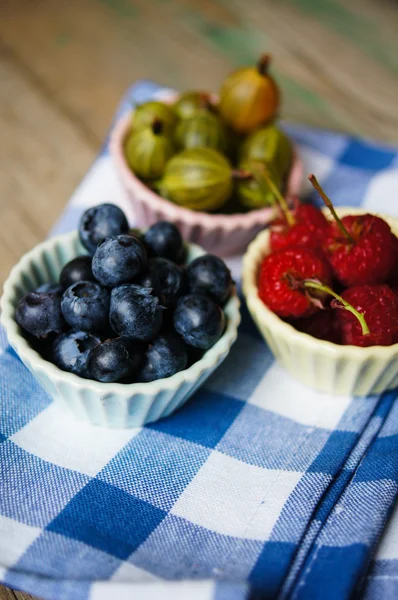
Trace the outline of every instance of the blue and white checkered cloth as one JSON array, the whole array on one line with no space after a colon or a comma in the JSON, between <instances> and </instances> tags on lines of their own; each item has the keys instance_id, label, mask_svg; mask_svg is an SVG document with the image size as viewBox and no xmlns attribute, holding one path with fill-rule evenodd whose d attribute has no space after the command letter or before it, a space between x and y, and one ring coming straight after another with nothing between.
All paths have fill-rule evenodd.
<instances>
[{"instance_id":1,"label":"blue and white checkered cloth","mask_svg":"<svg viewBox=\"0 0 398 600\"><path fill-rule=\"evenodd\" d=\"M361 593L367 600L398 598L398 511L384 530L398 491L398 408L395 391L378 397L344 398L319 394L296 383L277 365L244 309L239 338L226 361L188 404L169 418L141 429L117 430L94 428L74 421L68 414L61 414L7 344L4 334L0 335L0 581L52 600L108 599L183 600L303 599L342 600ZM289 125L288 129L299 145L307 170L317 173L336 204L363 205L374 211L398 214L398 150L341 135ZM86 206L105 201L119 203L134 222L134 216L116 176L106 146L75 193L55 231L59 232L73 229ZM144 101L159 91L156 85L143 81L131 89L119 110L126 110L130 101ZM238 277L239 259L230 261Z\"/></svg>"}]
</instances>

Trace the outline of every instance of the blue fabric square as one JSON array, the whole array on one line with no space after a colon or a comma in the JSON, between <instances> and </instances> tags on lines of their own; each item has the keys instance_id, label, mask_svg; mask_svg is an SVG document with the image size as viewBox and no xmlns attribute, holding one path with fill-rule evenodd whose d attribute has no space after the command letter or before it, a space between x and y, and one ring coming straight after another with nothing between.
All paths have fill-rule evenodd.
<instances>
[{"instance_id":1,"label":"blue fabric square","mask_svg":"<svg viewBox=\"0 0 398 600\"><path fill-rule=\"evenodd\" d=\"M315 556L308 567L302 570L302 576L298 581L293 596L299 600L335 600L339 598L350 598L357 580L353 575L360 570L367 552L367 546L359 544L353 544L345 547L323 547L315 549Z\"/></svg>"},{"instance_id":2,"label":"blue fabric square","mask_svg":"<svg viewBox=\"0 0 398 600\"><path fill-rule=\"evenodd\" d=\"M127 492L164 510L170 509L206 460L211 452L209 449L178 438L145 428L123 448L102 471L97 477L122 489Z\"/></svg>"},{"instance_id":3,"label":"blue fabric square","mask_svg":"<svg viewBox=\"0 0 398 600\"><path fill-rule=\"evenodd\" d=\"M5 585L18 590L28 590L33 594L40 593L40 598L46 598L50 600L89 600L91 583L83 581L38 578L31 574L9 569L5 574L3 581Z\"/></svg>"},{"instance_id":4,"label":"blue fabric square","mask_svg":"<svg viewBox=\"0 0 398 600\"><path fill-rule=\"evenodd\" d=\"M0 445L0 513L5 516L30 525L44 527L60 512L67 503L89 480L87 476L68 469L62 468L41 459L27 452L16 445L8 439Z\"/></svg>"},{"instance_id":5,"label":"blue fabric square","mask_svg":"<svg viewBox=\"0 0 398 600\"><path fill-rule=\"evenodd\" d=\"M185 439L190 441L213 449L223 436L241 410L245 403L228 396L205 389L200 389L195 395L193 399L181 408L177 413L165 419L153 424L149 425L150 429Z\"/></svg>"},{"instance_id":6,"label":"blue fabric square","mask_svg":"<svg viewBox=\"0 0 398 600\"><path fill-rule=\"evenodd\" d=\"M270 536L270 541L280 542L299 543L303 534L303 526L305 526L315 517L314 512L320 499L327 489L332 479L331 476L318 473L304 473L300 480L286 502L276 523L275 524Z\"/></svg>"},{"instance_id":7,"label":"blue fabric square","mask_svg":"<svg viewBox=\"0 0 398 600\"><path fill-rule=\"evenodd\" d=\"M398 559L384 559L373 562L372 567L372 576L387 576L396 578L398 583Z\"/></svg>"},{"instance_id":8,"label":"blue fabric square","mask_svg":"<svg viewBox=\"0 0 398 600\"><path fill-rule=\"evenodd\" d=\"M335 206L350 206L359 207L362 203L372 179L372 172L363 170L341 163L337 163L329 176L322 180L322 187L330 198ZM312 191L310 195L311 200L319 207L323 208L324 204L322 200L316 192Z\"/></svg>"},{"instance_id":9,"label":"blue fabric square","mask_svg":"<svg viewBox=\"0 0 398 600\"><path fill-rule=\"evenodd\" d=\"M396 156L396 152L393 149L383 148L379 145L374 144L363 140L352 139L345 151L339 158L339 162L346 164L359 169L364 169L376 171L390 167L391 164Z\"/></svg>"},{"instance_id":10,"label":"blue fabric square","mask_svg":"<svg viewBox=\"0 0 398 600\"><path fill-rule=\"evenodd\" d=\"M112 576L122 563L118 558L78 541L50 531L44 531L31 545L15 565L16 569L55 579L66 579L85 580L106 579Z\"/></svg>"},{"instance_id":11,"label":"blue fabric square","mask_svg":"<svg viewBox=\"0 0 398 600\"><path fill-rule=\"evenodd\" d=\"M249 598L249 588L248 584L244 583L230 582L217 582L215 588L214 595L212 600L245 600Z\"/></svg>"},{"instance_id":12,"label":"blue fabric square","mask_svg":"<svg viewBox=\"0 0 398 600\"><path fill-rule=\"evenodd\" d=\"M288 123L283 126L284 128L292 137L298 145L310 148L323 155L330 158L336 159L343 153L349 142L345 136L342 136L331 131L320 129L310 129L296 124Z\"/></svg>"},{"instance_id":13,"label":"blue fabric square","mask_svg":"<svg viewBox=\"0 0 398 600\"><path fill-rule=\"evenodd\" d=\"M358 439L358 435L352 432L334 431L329 438L322 450L315 459L308 469L309 472L313 472L328 473L332 474L343 465L351 449L353 449Z\"/></svg>"},{"instance_id":14,"label":"blue fabric square","mask_svg":"<svg viewBox=\"0 0 398 600\"><path fill-rule=\"evenodd\" d=\"M127 558L132 552L138 548L163 519L166 513L155 507L113 486L97 480L93 480L82 489L49 525L46 529L80 541L122 559Z\"/></svg>"},{"instance_id":15,"label":"blue fabric square","mask_svg":"<svg viewBox=\"0 0 398 600\"><path fill-rule=\"evenodd\" d=\"M44 391L38 382L31 374L16 355L10 346L7 347L1 356L0 365L0 397L1 401L0 422L0 432L4 437L8 437L15 433L45 408L49 405L51 399Z\"/></svg>"},{"instance_id":16,"label":"blue fabric square","mask_svg":"<svg viewBox=\"0 0 398 600\"><path fill-rule=\"evenodd\" d=\"M240 310L241 314L241 322L239 326L239 333L242 334L242 333L258 340L266 347L264 340L253 319L248 309L245 301L241 297L241 306ZM239 343L239 336L235 345ZM272 353L268 350L268 351L272 358Z\"/></svg>"},{"instance_id":17,"label":"blue fabric square","mask_svg":"<svg viewBox=\"0 0 398 600\"><path fill-rule=\"evenodd\" d=\"M282 583L287 569L295 553L297 548L296 544L283 542L266 542L250 575L249 580L255 590L261 591L261 598L265 600L270 600L275 598Z\"/></svg>"},{"instance_id":18,"label":"blue fabric square","mask_svg":"<svg viewBox=\"0 0 398 600\"><path fill-rule=\"evenodd\" d=\"M220 393L225 396L230 396L244 401L251 396L255 389L263 378L268 370L274 362L274 358L263 340L259 340L249 335L241 333L236 342L232 347L227 358L213 374L205 384L207 390Z\"/></svg>"},{"instance_id":19,"label":"blue fabric square","mask_svg":"<svg viewBox=\"0 0 398 600\"><path fill-rule=\"evenodd\" d=\"M330 431L320 429L316 430L272 412L260 408L254 405L246 404L217 446L218 450L245 462L271 469L281 469L293 471L304 471L315 459L330 436Z\"/></svg>"},{"instance_id":20,"label":"blue fabric square","mask_svg":"<svg viewBox=\"0 0 398 600\"><path fill-rule=\"evenodd\" d=\"M200 579L212 577L216 574L218 579L235 580L243 580L247 578L261 550L262 542L238 538L219 534L197 525L175 515L169 514L147 540L137 550L129 559L133 564L161 577L169 579Z\"/></svg>"}]
</instances>

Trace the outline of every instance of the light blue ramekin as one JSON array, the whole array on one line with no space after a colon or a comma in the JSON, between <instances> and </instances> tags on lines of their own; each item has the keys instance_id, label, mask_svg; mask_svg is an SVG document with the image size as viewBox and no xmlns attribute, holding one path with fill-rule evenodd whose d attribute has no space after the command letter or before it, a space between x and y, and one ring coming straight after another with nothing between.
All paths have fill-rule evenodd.
<instances>
[{"instance_id":1,"label":"light blue ramekin","mask_svg":"<svg viewBox=\"0 0 398 600\"><path fill-rule=\"evenodd\" d=\"M46 240L26 254L12 270L4 286L4 291L1 301L1 321L7 333L9 343L27 367L56 402L67 406L79 420L84 420L96 425L124 428L141 426L167 416L187 401L199 386L204 382L226 357L237 336L237 329L240 321L239 300L235 290L224 308L227 322L225 332L213 347L198 361L187 369L167 378L148 383L120 384L107 384L81 378L73 374L62 371L53 364L45 360L28 344L14 318L16 305L21 297L26 293L33 290L43 283L56 281L63 266L74 257L85 252L80 243L76 231ZM188 262L205 253L198 245L188 244Z\"/></svg>"}]
</instances>

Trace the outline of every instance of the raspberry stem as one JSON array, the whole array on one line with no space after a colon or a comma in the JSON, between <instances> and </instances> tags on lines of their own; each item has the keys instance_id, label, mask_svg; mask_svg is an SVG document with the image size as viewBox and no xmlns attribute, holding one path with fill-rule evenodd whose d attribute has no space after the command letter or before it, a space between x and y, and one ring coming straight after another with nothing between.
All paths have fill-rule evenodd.
<instances>
[{"instance_id":1,"label":"raspberry stem","mask_svg":"<svg viewBox=\"0 0 398 600\"><path fill-rule=\"evenodd\" d=\"M361 326L363 335L369 335L370 331L363 314L359 312L350 304L343 298L334 292L331 288L327 286L311 280L304 280L303 283L304 287L309 288L315 289L329 294L332 296L342 304L345 310L347 310L353 314L358 320Z\"/></svg>"},{"instance_id":2,"label":"raspberry stem","mask_svg":"<svg viewBox=\"0 0 398 600\"><path fill-rule=\"evenodd\" d=\"M330 211L340 230L350 243L355 243L354 239L344 226L341 220L337 214L335 209L331 201L322 188L314 175L315 174L309 174L308 178L310 182L313 187L318 193L327 207Z\"/></svg>"},{"instance_id":3,"label":"raspberry stem","mask_svg":"<svg viewBox=\"0 0 398 600\"><path fill-rule=\"evenodd\" d=\"M275 198L276 202L284 217L289 226L293 226L295 223L294 217L289 208L287 203L285 199L272 179L266 167L265 167L263 171L265 179L266 179L267 183L271 190Z\"/></svg>"}]
</instances>

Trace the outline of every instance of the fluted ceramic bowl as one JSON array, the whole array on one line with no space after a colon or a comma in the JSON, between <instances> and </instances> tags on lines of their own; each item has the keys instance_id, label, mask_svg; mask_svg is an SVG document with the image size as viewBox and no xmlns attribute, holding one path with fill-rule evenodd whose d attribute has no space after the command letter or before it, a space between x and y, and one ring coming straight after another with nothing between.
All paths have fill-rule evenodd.
<instances>
[{"instance_id":1,"label":"fluted ceramic bowl","mask_svg":"<svg viewBox=\"0 0 398 600\"><path fill-rule=\"evenodd\" d=\"M314 389L338 395L353 395L363 396L371 394L381 393L398 385L398 343L391 346L374 346L365 348L349 345L340 345L317 339L305 333L299 332L292 326L281 319L265 305L258 295L258 281L259 269L264 258L270 251L269 243L270 235L269 231L264 231L251 243L243 259L243 289L249 310L261 333L275 357L294 378ZM344 207L336 210L341 217L350 214L365 214L367 210ZM389 224L394 233L398 235L398 219L381 215Z\"/></svg>"},{"instance_id":2,"label":"fluted ceramic bowl","mask_svg":"<svg viewBox=\"0 0 398 600\"><path fill-rule=\"evenodd\" d=\"M235 291L225 306L226 328L221 338L204 355L201 359L187 369L167 378L148 383L123 384L119 383L108 384L81 378L71 373L65 372L43 358L31 347L23 335L14 318L17 303L24 294L35 289L43 283L57 281L62 267L77 255L86 253L79 241L77 233L73 232L50 239L39 245L25 255L12 270L4 286L4 292L1 301L1 321L7 333L9 343L27 367L56 402L67 406L79 420L84 420L96 425L124 428L141 426L167 416L187 401L197 388L204 382L226 357L237 336L237 329L240 321L239 300ZM187 246L188 262L205 253L203 248L191 244Z\"/></svg>"},{"instance_id":3,"label":"fluted ceramic bowl","mask_svg":"<svg viewBox=\"0 0 398 600\"><path fill-rule=\"evenodd\" d=\"M246 250L248 243L275 217L275 208L269 207L250 211L246 213L228 214L213 214L205 212L191 210L177 205L159 195L148 187L133 173L128 164L125 156L124 147L125 141L131 130L131 112L121 118L116 124L112 131L110 141L110 152L124 188L133 205L136 221L140 227L146 228L160 220L166 220L175 223L186 240L200 245L208 251L223 256L228 256L240 253ZM303 166L296 150L294 150L293 161L286 188L286 197L289 202L299 194L302 180ZM161 100L171 104L178 98L178 94L169 94Z\"/></svg>"}]
</instances>

